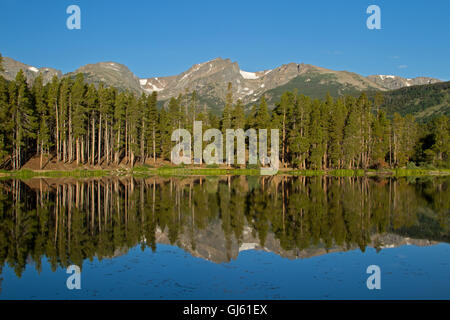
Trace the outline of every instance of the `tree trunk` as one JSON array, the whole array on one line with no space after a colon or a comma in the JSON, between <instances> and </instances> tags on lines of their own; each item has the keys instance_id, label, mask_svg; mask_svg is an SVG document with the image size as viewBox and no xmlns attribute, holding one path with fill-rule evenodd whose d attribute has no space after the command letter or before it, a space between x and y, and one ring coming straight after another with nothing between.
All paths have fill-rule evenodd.
<instances>
[{"instance_id":1,"label":"tree trunk","mask_svg":"<svg viewBox=\"0 0 450 320\"><path fill-rule=\"evenodd\" d=\"M43 152L44 154L43 149L43 141L41 141L40 152L40 167L41 171L43 167Z\"/></svg>"},{"instance_id":2,"label":"tree trunk","mask_svg":"<svg viewBox=\"0 0 450 320\"><path fill-rule=\"evenodd\" d=\"M144 164L145 162L145 156L144 151L145 153L144 146L145 148L144 138L145 124L144 120L142 120L141 135L140 143L141 153L141 163Z\"/></svg>"},{"instance_id":3,"label":"tree trunk","mask_svg":"<svg viewBox=\"0 0 450 320\"><path fill-rule=\"evenodd\" d=\"M55 103L55 107L56 123L56 146L57 160L58 162L61 160L60 153L60 142L59 125L59 119L57 103Z\"/></svg>"},{"instance_id":4,"label":"tree trunk","mask_svg":"<svg viewBox=\"0 0 450 320\"><path fill-rule=\"evenodd\" d=\"M76 162L77 166L79 165L80 161L80 139L78 136L76 139Z\"/></svg>"},{"instance_id":5,"label":"tree trunk","mask_svg":"<svg viewBox=\"0 0 450 320\"><path fill-rule=\"evenodd\" d=\"M109 154L108 131L108 122L105 118L105 146L106 158L106 162L108 166L109 164Z\"/></svg>"},{"instance_id":6,"label":"tree trunk","mask_svg":"<svg viewBox=\"0 0 450 320\"><path fill-rule=\"evenodd\" d=\"M101 135L102 119L102 115L100 114L99 122L98 137L98 162L97 160L98 165L100 165L101 159Z\"/></svg>"},{"instance_id":7,"label":"tree trunk","mask_svg":"<svg viewBox=\"0 0 450 320\"><path fill-rule=\"evenodd\" d=\"M95 163L95 119L93 115L92 117L92 141L91 158L91 164L94 165Z\"/></svg>"},{"instance_id":8,"label":"tree trunk","mask_svg":"<svg viewBox=\"0 0 450 320\"><path fill-rule=\"evenodd\" d=\"M153 125L153 162L156 163L156 148L155 133L155 128Z\"/></svg>"}]
</instances>

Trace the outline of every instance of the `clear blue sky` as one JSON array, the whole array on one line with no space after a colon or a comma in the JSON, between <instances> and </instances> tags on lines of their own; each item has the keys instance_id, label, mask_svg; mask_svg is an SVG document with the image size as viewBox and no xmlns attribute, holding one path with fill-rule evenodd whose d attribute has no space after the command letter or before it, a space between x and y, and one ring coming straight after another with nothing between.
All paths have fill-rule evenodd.
<instances>
[{"instance_id":1,"label":"clear blue sky","mask_svg":"<svg viewBox=\"0 0 450 320\"><path fill-rule=\"evenodd\" d=\"M237 61L243 70L254 71L273 68L284 63L303 62L337 70L348 70L365 75L374 74L397 74L405 77L430 76L450 81L450 0L411 1L401 0L390 1L370 0L309 1L261 0L220 1L212 0L131 0L127 1L87 0L42 0L38 1L0 0L0 53L30 65L54 67L66 72L72 71L85 64L103 61L114 61L125 64L139 77L161 76L178 74L194 64L220 57ZM75 3L81 7L82 30L67 30L66 25L66 7ZM366 26L366 9L371 3L380 6L382 30L369 30Z\"/></svg>"}]
</instances>

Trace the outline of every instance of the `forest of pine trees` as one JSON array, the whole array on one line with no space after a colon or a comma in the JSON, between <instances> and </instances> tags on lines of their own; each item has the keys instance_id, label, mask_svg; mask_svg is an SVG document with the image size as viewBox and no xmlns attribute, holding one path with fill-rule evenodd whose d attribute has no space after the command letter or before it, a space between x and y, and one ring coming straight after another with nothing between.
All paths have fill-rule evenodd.
<instances>
[{"instance_id":1,"label":"forest of pine trees","mask_svg":"<svg viewBox=\"0 0 450 320\"><path fill-rule=\"evenodd\" d=\"M20 71L13 82L0 77L0 168L19 170L33 155L40 158L40 169L44 168L49 159L54 159L58 162L105 166L123 164L133 166L137 163L155 164L157 159L170 160L170 153L175 143L171 141L171 133L180 127L192 131L194 120L203 121L203 129L218 128L223 131L228 128L280 129L280 159L282 167L293 167L303 169L341 169L403 167L417 164L438 167L449 167L450 148L449 137L450 125L448 117L442 116L426 124L416 123L411 115L403 117L396 113L391 120L380 107L384 98L378 93L372 101L364 93L358 98L348 96L334 99L329 95L323 102L294 92L285 92L273 111L269 109L264 97L246 113L241 101L233 101L231 84L229 84L223 113L221 118L209 113L206 106L200 106L196 92L188 93L169 100L167 107L157 108L157 92L139 96L110 87L85 84L83 74L77 74L75 78L65 77L59 80L56 76L44 86L42 76L36 78L32 86L28 85L24 73Z\"/></svg>"}]
</instances>

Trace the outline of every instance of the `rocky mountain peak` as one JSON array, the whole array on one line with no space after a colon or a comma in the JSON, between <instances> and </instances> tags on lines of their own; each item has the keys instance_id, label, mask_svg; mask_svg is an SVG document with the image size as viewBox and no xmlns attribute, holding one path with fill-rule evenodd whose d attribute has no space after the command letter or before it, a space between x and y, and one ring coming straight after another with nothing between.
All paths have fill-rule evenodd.
<instances>
[{"instance_id":1,"label":"rocky mountain peak","mask_svg":"<svg viewBox=\"0 0 450 320\"><path fill-rule=\"evenodd\" d=\"M387 89L392 90L415 85L433 84L434 83L441 82L441 80L433 78L427 77L405 78L399 76L391 75L371 75L366 78L382 86Z\"/></svg>"},{"instance_id":2,"label":"rocky mountain peak","mask_svg":"<svg viewBox=\"0 0 450 320\"><path fill-rule=\"evenodd\" d=\"M29 84L32 84L39 74L42 74L44 84L50 82L54 75L61 77L63 72L52 68L47 67L39 68L25 64L8 57L3 57L3 65L4 71L0 72L0 75L4 77L7 80L14 80L17 74L21 70L23 70Z\"/></svg>"}]
</instances>

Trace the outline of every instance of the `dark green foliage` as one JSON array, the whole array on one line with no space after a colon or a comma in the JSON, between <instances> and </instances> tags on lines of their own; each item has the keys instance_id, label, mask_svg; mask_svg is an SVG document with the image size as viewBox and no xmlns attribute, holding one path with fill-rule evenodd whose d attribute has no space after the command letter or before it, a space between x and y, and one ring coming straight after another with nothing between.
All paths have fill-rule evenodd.
<instances>
[{"instance_id":1,"label":"dark green foliage","mask_svg":"<svg viewBox=\"0 0 450 320\"><path fill-rule=\"evenodd\" d=\"M275 108L270 112L265 96L245 115L241 101L233 102L231 83L229 84L225 107L221 117L217 117L207 106L201 104L196 92L187 92L177 98L171 98L167 106L158 108L157 94L137 96L130 91L119 91L112 87L86 85L83 73L72 78L54 79L44 87L41 76L37 77L31 90L28 86L23 72L19 72L15 80L8 82L0 76L0 164L2 168L19 169L31 156L40 155L42 169L47 162L43 156L67 163L106 165L123 163L133 167L137 160L144 166L149 159L155 164L157 159L169 160L174 143L171 138L174 129L186 129L192 133L194 120L203 121L203 131L210 128L231 129L268 129L279 129L281 166L297 168L301 170L328 170L384 168L403 168L412 162L420 166L449 167L449 118L443 115L426 124L417 123L412 115L403 116L397 112L390 118L383 107L390 100L378 93L370 100L364 92L357 98L349 95L335 99L330 93L322 100L287 91L283 93ZM412 93L420 92L419 88L411 87ZM270 144L266 154L270 154Z\"/></svg>"},{"instance_id":2,"label":"dark green foliage","mask_svg":"<svg viewBox=\"0 0 450 320\"><path fill-rule=\"evenodd\" d=\"M450 82L442 82L439 83L406 87L384 93L384 102L381 106L391 118L395 112L396 112L403 116L410 114L414 115L419 122L426 122L442 115L450 116Z\"/></svg>"}]
</instances>

